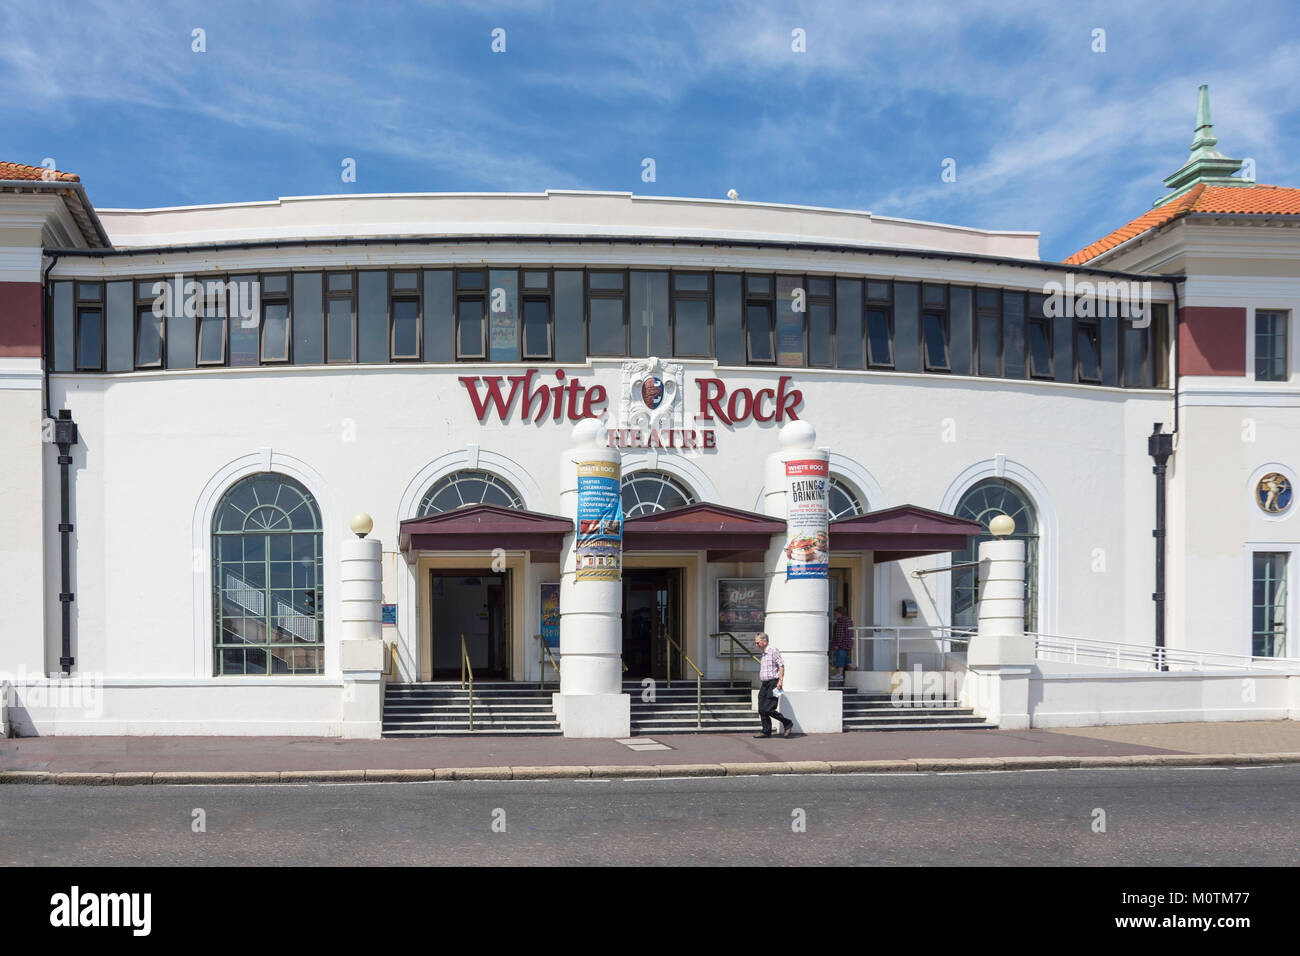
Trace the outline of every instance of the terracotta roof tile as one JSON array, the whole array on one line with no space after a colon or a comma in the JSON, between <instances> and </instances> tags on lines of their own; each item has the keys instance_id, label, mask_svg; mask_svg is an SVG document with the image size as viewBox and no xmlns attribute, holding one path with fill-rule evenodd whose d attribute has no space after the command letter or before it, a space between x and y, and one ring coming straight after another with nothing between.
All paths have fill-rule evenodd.
<instances>
[{"instance_id":1,"label":"terracotta roof tile","mask_svg":"<svg viewBox=\"0 0 1300 956\"><path fill-rule=\"evenodd\" d=\"M10 180L39 181L45 180L63 182L80 182L79 176L69 173L52 170L41 167L0 161L0 180Z\"/></svg>"},{"instance_id":2,"label":"terracotta roof tile","mask_svg":"<svg viewBox=\"0 0 1300 956\"><path fill-rule=\"evenodd\" d=\"M1217 186L1201 183L1177 199L1163 206L1154 208L1063 260L1067 264L1083 264L1135 237L1184 215L1199 214L1300 215L1300 189L1268 185L1239 186Z\"/></svg>"}]
</instances>

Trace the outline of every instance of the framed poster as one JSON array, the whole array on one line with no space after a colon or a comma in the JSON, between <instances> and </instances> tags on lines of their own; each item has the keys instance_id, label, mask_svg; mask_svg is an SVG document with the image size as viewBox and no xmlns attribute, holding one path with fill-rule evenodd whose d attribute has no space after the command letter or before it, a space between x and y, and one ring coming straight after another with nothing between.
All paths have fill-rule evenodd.
<instances>
[{"instance_id":1,"label":"framed poster","mask_svg":"<svg viewBox=\"0 0 1300 956\"><path fill-rule=\"evenodd\" d=\"M764 630L765 601L764 578L735 579L718 579L718 631L731 632L741 639ZM724 638L723 644L730 645Z\"/></svg>"},{"instance_id":2,"label":"framed poster","mask_svg":"<svg viewBox=\"0 0 1300 956\"><path fill-rule=\"evenodd\" d=\"M540 583L540 617L542 638L549 647L558 649L559 643L560 615L560 585L556 583Z\"/></svg>"}]
</instances>

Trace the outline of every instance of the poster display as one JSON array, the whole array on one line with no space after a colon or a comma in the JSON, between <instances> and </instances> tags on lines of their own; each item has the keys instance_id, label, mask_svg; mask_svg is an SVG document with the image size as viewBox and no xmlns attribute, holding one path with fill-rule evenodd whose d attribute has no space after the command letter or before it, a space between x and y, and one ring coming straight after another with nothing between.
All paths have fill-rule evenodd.
<instances>
[{"instance_id":1,"label":"poster display","mask_svg":"<svg viewBox=\"0 0 1300 956\"><path fill-rule=\"evenodd\" d=\"M800 366L804 364L804 306L803 302L796 303L796 291L800 286L800 280L796 277L778 276L776 283L777 294L776 301L776 324L777 356L778 366Z\"/></svg>"},{"instance_id":2,"label":"poster display","mask_svg":"<svg viewBox=\"0 0 1300 956\"><path fill-rule=\"evenodd\" d=\"M519 361L518 322L518 275L516 270L491 270L489 274L489 356L491 361Z\"/></svg>"},{"instance_id":3,"label":"poster display","mask_svg":"<svg viewBox=\"0 0 1300 956\"><path fill-rule=\"evenodd\" d=\"M731 632L740 638L761 632L764 626L765 602L763 578L718 579L718 631Z\"/></svg>"},{"instance_id":4,"label":"poster display","mask_svg":"<svg viewBox=\"0 0 1300 956\"><path fill-rule=\"evenodd\" d=\"M620 466L618 462L597 460L578 462L578 493L575 580L621 581L621 550L623 517L620 484Z\"/></svg>"},{"instance_id":5,"label":"poster display","mask_svg":"<svg viewBox=\"0 0 1300 956\"><path fill-rule=\"evenodd\" d=\"M560 636L560 585L556 583L540 583L540 605L541 635L546 645L552 648L558 648Z\"/></svg>"},{"instance_id":6,"label":"poster display","mask_svg":"<svg viewBox=\"0 0 1300 956\"><path fill-rule=\"evenodd\" d=\"M794 459L786 462L787 500L787 540L785 550L787 560L786 579L827 579L829 570L829 555L827 509L828 461L816 459Z\"/></svg>"}]
</instances>

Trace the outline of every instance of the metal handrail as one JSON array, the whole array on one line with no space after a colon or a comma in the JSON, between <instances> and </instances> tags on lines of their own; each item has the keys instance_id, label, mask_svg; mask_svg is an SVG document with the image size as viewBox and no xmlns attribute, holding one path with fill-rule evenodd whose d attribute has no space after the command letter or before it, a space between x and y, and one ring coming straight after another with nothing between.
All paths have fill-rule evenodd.
<instances>
[{"instance_id":1,"label":"metal handrail","mask_svg":"<svg viewBox=\"0 0 1300 956\"><path fill-rule=\"evenodd\" d=\"M672 648L676 647L682 657L696 673L697 693L697 729L702 729L702 683L703 673L699 668L684 651L684 649L666 632L664 636L668 643L667 660L668 665L666 686L671 688L672 652Z\"/></svg>"},{"instance_id":2,"label":"metal handrail","mask_svg":"<svg viewBox=\"0 0 1300 956\"><path fill-rule=\"evenodd\" d=\"M1211 651L1196 651L1087 638L1074 638L1026 631L1026 635L1035 639L1035 656L1047 660L1049 654L1069 655L1069 663L1078 663L1080 656L1104 661L1120 669L1124 662L1139 663L1145 668L1167 670L1175 666L1199 671L1209 667L1300 671L1300 659L1287 657L1262 658L1253 656Z\"/></svg>"},{"instance_id":3,"label":"metal handrail","mask_svg":"<svg viewBox=\"0 0 1300 956\"><path fill-rule=\"evenodd\" d=\"M856 655L859 641L870 640L892 640L895 646L894 663L894 670L900 669L901 645L902 641L939 641L947 645L958 644L969 644L971 638L975 636L976 631L944 625L861 625L851 628L855 635L854 650ZM892 636L868 637L863 632L892 632ZM902 631L922 631L927 633L921 635L902 635ZM860 662L855 662L855 666L862 670L870 669L861 666ZM946 647L941 653L946 654L950 652L950 647Z\"/></svg>"},{"instance_id":4,"label":"metal handrail","mask_svg":"<svg viewBox=\"0 0 1300 956\"><path fill-rule=\"evenodd\" d=\"M751 652L730 632L715 632L708 635L712 638L725 636L743 652L753 660L761 665L761 659ZM736 656L734 653L729 656L729 685L734 687L734 665Z\"/></svg>"},{"instance_id":5,"label":"metal handrail","mask_svg":"<svg viewBox=\"0 0 1300 956\"><path fill-rule=\"evenodd\" d=\"M550 648L543 635L534 635L541 646L542 653L539 654L539 671L540 675L539 684L539 689L544 689L545 685L545 660L549 657L557 676L557 684L559 680L560 664L551 651Z\"/></svg>"},{"instance_id":6,"label":"metal handrail","mask_svg":"<svg viewBox=\"0 0 1300 956\"><path fill-rule=\"evenodd\" d=\"M469 683L469 731L474 731L474 700L472 664L469 657L463 632L460 636L461 648L461 688L465 687L466 670L468 669Z\"/></svg>"}]
</instances>

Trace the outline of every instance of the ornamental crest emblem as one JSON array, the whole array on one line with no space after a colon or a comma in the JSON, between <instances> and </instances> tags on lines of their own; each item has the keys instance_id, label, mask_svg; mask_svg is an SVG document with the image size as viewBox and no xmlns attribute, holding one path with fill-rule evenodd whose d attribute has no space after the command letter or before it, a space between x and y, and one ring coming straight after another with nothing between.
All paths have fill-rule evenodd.
<instances>
[{"instance_id":1,"label":"ornamental crest emblem","mask_svg":"<svg viewBox=\"0 0 1300 956\"><path fill-rule=\"evenodd\" d=\"M622 390L619 411L620 420L612 424L617 427L646 429L683 428L685 424L683 397L684 391L684 367L678 363L666 363L656 357L625 361L622 366Z\"/></svg>"}]
</instances>

